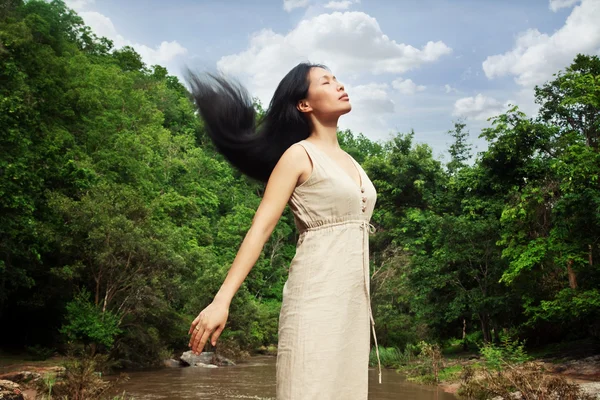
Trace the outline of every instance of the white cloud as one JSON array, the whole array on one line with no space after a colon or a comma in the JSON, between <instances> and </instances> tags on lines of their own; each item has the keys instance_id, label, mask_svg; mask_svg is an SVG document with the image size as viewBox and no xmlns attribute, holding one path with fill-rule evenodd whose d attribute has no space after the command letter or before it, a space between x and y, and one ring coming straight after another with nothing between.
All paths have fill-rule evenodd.
<instances>
[{"instance_id":1,"label":"white cloud","mask_svg":"<svg viewBox=\"0 0 600 400\"><path fill-rule=\"evenodd\" d=\"M343 0L341 1L329 1L324 7L329 9L338 10L345 10L349 8L354 2L350 0Z\"/></svg>"},{"instance_id":2,"label":"white cloud","mask_svg":"<svg viewBox=\"0 0 600 400\"><path fill-rule=\"evenodd\" d=\"M401 78L398 78L392 82L392 87L397 90L401 93L407 95L412 95L419 91L423 91L427 88L425 86L416 84L410 79L405 80Z\"/></svg>"},{"instance_id":3,"label":"white cloud","mask_svg":"<svg viewBox=\"0 0 600 400\"><path fill-rule=\"evenodd\" d=\"M490 56L483 62L483 69L486 75L490 79L507 75L513 75L518 84L525 87L530 87L542 83L551 78L553 73L568 66L578 53L591 54L600 54L600 0L582 0L580 4L573 9L562 28L550 35L540 32L536 29L531 29L521 33L518 37L513 49L503 54ZM560 2L555 0L555 6L562 4L567 4L568 0Z\"/></svg>"},{"instance_id":4,"label":"white cloud","mask_svg":"<svg viewBox=\"0 0 600 400\"><path fill-rule=\"evenodd\" d=\"M324 14L302 21L290 32L286 35L276 33L271 30L264 30L253 34L247 49L239 53L223 57L218 61L218 68L241 79L260 96L272 93L278 82L291 68L300 62L308 60L325 64L339 76L357 75L367 73L401 73L435 61L452 51L447 45L440 41L427 43L421 50L407 44L398 43L383 33L375 18L361 12L335 12L331 14Z\"/></svg>"},{"instance_id":5,"label":"white cloud","mask_svg":"<svg viewBox=\"0 0 600 400\"><path fill-rule=\"evenodd\" d=\"M144 62L150 65L159 64L164 66L179 56L186 54L187 50L176 41L163 41L157 47L153 48L143 44L133 42L125 38L118 32L111 19L102 14L95 11L81 11L79 14L96 35L106 37L113 41L115 48L120 48L124 46L131 46L141 55Z\"/></svg>"},{"instance_id":6,"label":"white cloud","mask_svg":"<svg viewBox=\"0 0 600 400\"><path fill-rule=\"evenodd\" d=\"M389 95L389 85L382 83L369 83L352 87L347 85L346 89L349 95L352 106L352 111L341 118L339 122L340 129L351 129L355 133L361 132L372 138L384 138L389 132L388 119L395 111L395 106Z\"/></svg>"},{"instance_id":7,"label":"white cloud","mask_svg":"<svg viewBox=\"0 0 600 400\"><path fill-rule=\"evenodd\" d=\"M581 0L550 0L549 3L549 8L554 12L555 12L562 8L566 8L571 7L580 1Z\"/></svg>"},{"instance_id":8,"label":"white cloud","mask_svg":"<svg viewBox=\"0 0 600 400\"><path fill-rule=\"evenodd\" d=\"M79 11L85 8L89 5L93 4L96 0L66 0L65 3L68 7L76 11Z\"/></svg>"},{"instance_id":9,"label":"white cloud","mask_svg":"<svg viewBox=\"0 0 600 400\"><path fill-rule=\"evenodd\" d=\"M290 12L294 9L297 8L303 8L308 6L309 4L309 0L284 0L283 3L283 7L285 11Z\"/></svg>"},{"instance_id":10,"label":"white cloud","mask_svg":"<svg viewBox=\"0 0 600 400\"><path fill-rule=\"evenodd\" d=\"M388 91L389 87L387 84L373 83L368 84L360 85L354 87L350 86L347 89L353 108L360 108L361 110L370 114L379 114L394 113L394 102L390 99Z\"/></svg>"},{"instance_id":11,"label":"white cloud","mask_svg":"<svg viewBox=\"0 0 600 400\"><path fill-rule=\"evenodd\" d=\"M353 108L352 112L340 119L340 126L344 126L373 135L382 135L390 130L387 123L395 109L389 93L390 85L372 84L351 87L352 82L363 82L371 74L401 73L438 60L453 51L441 41L431 42L418 49L408 44L398 43L383 33L376 19L362 12L334 12L330 14L322 14L302 21L289 33L281 34L268 30L257 31L251 38L247 49L239 53L222 57L217 64L219 70L240 80L249 90L252 95L258 97L264 104L268 104L278 83L290 69L299 63L308 61L327 65L342 83L346 84Z\"/></svg>"},{"instance_id":12,"label":"white cloud","mask_svg":"<svg viewBox=\"0 0 600 400\"><path fill-rule=\"evenodd\" d=\"M447 93L458 92L458 90L450 85L449 84L445 84L444 87L445 92Z\"/></svg>"},{"instance_id":13,"label":"white cloud","mask_svg":"<svg viewBox=\"0 0 600 400\"><path fill-rule=\"evenodd\" d=\"M459 99L455 102L453 114L454 116L463 117L476 120L485 120L491 117L506 111L508 104L513 102L501 103L495 99L478 93L475 97L468 97Z\"/></svg>"}]
</instances>

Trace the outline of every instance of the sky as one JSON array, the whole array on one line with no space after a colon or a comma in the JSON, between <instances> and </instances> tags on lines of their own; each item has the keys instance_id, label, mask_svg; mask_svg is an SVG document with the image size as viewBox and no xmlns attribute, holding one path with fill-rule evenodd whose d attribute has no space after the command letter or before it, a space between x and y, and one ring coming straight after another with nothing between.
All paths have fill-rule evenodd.
<instances>
[{"instance_id":1,"label":"sky","mask_svg":"<svg viewBox=\"0 0 600 400\"><path fill-rule=\"evenodd\" d=\"M186 67L196 71L219 71L239 79L253 95L267 105L278 83L289 70L299 63L307 61L326 65L346 87L353 108L350 113L340 118L339 127L361 133L373 140L385 140L397 133L415 132L415 142L429 144L438 159L448 159L447 149L452 140L447 133L460 118L466 122L475 153L486 149L486 142L478 137L482 129L491 125L487 119L506 111L512 103L531 116L535 115L534 87L552 79L552 75L568 66L578 53L600 55L600 0L204 0L66 0L67 5L77 11L96 34L112 39L116 48L128 45L134 47L148 65L160 64L168 68L169 73L182 78Z\"/></svg>"}]
</instances>

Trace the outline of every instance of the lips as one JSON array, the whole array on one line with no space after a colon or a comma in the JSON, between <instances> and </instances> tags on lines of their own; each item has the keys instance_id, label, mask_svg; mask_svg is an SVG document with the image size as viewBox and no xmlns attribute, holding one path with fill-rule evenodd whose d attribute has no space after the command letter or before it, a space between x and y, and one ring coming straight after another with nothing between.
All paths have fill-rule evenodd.
<instances>
[{"instance_id":1,"label":"lips","mask_svg":"<svg viewBox=\"0 0 600 400\"><path fill-rule=\"evenodd\" d=\"M346 93L342 94L339 98L339 100L349 100L348 94Z\"/></svg>"}]
</instances>

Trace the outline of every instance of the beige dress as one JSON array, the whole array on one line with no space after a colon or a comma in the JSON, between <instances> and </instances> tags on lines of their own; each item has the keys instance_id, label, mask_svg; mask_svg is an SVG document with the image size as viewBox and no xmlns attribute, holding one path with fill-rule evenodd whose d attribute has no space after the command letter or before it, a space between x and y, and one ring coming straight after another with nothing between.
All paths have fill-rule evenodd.
<instances>
[{"instance_id":1,"label":"beige dress","mask_svg":"<svg viewBox=\"0 0 600 400\"><path fill-rule=\"evenodd\" d=\"M313 164L312 175L296 188L289 202L300 235L295 256L290 266L288 278L283 289L283 298L279 321L279 337L277 361L277 400L366 400L368 396L368 367L370 348L370 322L375 335L369 292L369 263L368 236L372 227L369 223L376 200L375 188L360 165L352 159L361 177L361 186L339 165L309 141L302 141L297 144L304 147ZM381 368L378 375L381 382Z\"/></svg>"}]
</instances>

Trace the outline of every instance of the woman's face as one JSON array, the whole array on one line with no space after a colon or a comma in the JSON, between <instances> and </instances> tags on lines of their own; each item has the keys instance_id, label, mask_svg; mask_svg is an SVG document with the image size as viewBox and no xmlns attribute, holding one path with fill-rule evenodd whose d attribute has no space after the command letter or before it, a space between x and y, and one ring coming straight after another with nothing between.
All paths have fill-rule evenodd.
<instances>
[{"instance_id":1,"label":"woman's face","mask_svg":"<svg viewBox=\"0 0 600 400\"><path fill-rule=\"evenodd\" d=\"M322 68L311 68L309 75L309 86L307 98L301 101L297 108L304 112L311 112L317 116L338 117L349 112L351 107L348 96L344 89L344 86L328 71Z\"/></svg>"}]
</instances>

